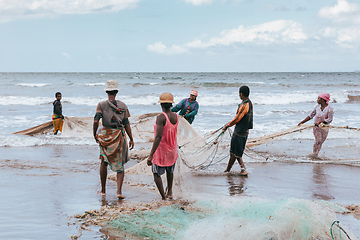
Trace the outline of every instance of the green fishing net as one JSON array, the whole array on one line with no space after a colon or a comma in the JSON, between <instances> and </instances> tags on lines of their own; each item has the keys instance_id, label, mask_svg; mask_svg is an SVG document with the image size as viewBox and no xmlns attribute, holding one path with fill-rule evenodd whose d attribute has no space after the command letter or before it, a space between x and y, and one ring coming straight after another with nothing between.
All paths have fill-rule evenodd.
<instances>
[{"instance_id":1,"label":"green fishing net","mask_svg":"<svg viewBox=\"0 0 360 240\"><path fill-rule=\"evenodd\" d=\"M269 240L282 239L290 240L305 239L332 239L330 235L330 226L336 218L335 212L325 205L318 201L314 201L295 199L286 199L273 201L256 199L248 199L246 200L237 200L233 202L200 201L185 207L178 205L166 206L156 210L137 211L129 214L124 214L115 219L108 222L108 226L138 236L150 239L265 239ZM339 233L335 233L334 238L339 239Z\"/></svg>"}]
</instances>

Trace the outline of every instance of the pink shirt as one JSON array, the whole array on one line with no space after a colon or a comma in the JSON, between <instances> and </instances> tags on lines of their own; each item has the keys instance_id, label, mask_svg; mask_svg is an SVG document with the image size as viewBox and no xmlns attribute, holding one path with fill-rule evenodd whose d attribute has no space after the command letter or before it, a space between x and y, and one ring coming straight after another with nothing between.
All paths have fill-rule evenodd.
<instances>
[{"instance_id":1,"label":"pink shirt","mask_svg":"<svg viewBox=\"0 0 360 240\"><path fill-rule=\"evenodd\" d=\"M152 162L158 166L164 167L168 166L172 166L176 161L178 156L177 133L177 127L179 122L179 118L177 114L177 120L176 124L172 124L169 119L166 113L162 113L166 118L166 124L164 125L161 142L160 143L157 149L154 154ZM157 126L155 123L154 127L154 131L156 137L156 132Z\"/></svg>"}]
</instances>

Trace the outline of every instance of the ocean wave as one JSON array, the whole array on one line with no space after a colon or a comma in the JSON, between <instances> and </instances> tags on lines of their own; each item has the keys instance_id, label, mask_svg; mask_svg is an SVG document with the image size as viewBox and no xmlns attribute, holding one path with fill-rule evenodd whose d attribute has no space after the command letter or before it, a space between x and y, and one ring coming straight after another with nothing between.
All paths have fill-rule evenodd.
<instances>
[{"instance_id":1,"label":"ocean wave","mask_svg":"<svg viewBox=\"0 0 360 240\"><path fill-rule=\"evenodd\" d=\"M47 86L50 84L42 83L19 83L15 85L26 87L42 87Z\"/></svg>"},{"instance_id":2,"label":"ocean wave","mask_svg":"<svg viewBox=\"0 0 360 240\"><path fill-rule=\"evenodd\" d=\"M3 106L12 105L22 105L33 106L47 104L51 104L54 100L53 98L45 97L37 97L17 96L0 96L0 105L5 105Z\"/></svg>"},{"instance_id":3,"label":"ocean wave","mask_svg":"<svg viewBox=\"0 0 360 240\"><path fill-rule=\"evenodd\" d=\"M168 77L170 76L163 77L165 76L161 77L162 80L170 80L168 79L175 80L180 80L184 78L177 76L175 76L177 77L173 76Z\"/></svg>"},{"instance_id":4,"label":"ocean wave","mask_svg":"<svg viewBox=\"0 0 360 240\"><path fill-rule=\"evenodd\" d=\"M278 93L274 93L268 94L255 92L250 97L254 105L284 105L304 103L309 103L313 102L315 106L318 93L299 91L300 92ZM237 94L229 94L226 92L214 94L210 93L200 95L197 100L201 106L233 106L239 104L241 101ZM46 105L51 105L55 98L45 97L11 96L0 96L0 105L25 105L29 106ZM123 95L119 96L118 99L124 101L127 105L146 106L158 104L158 93L149 93L151 94ZM63 97L62 102L66 104L78 105L95 106L101 101L105 100L104 96L98 97ZM331 93L331 103L343 103L360 101L360 95L350 95L346 92L339 92ZM187 96L174 95L175 104L181 101L181 100Z\"/></svg>"},{"instance_id":5,"label":"ocean wave","mask_svg":"<svg viewBox=\"0 0 360 240\"><path fill-rule=\"evenodd\" d=\"M51 145L65 145L76 146L93 145L97 145L93 138L75 137L73 136L69 137L65 137L60 135L54 136L56 135L44 135L33 137L32 136L16 135L11 134L9 135L0 135L0 147L33 147Z\"/></svg>"},{"instance_id":6,"label":"ocean wave","mask_svg":"<svg viewBox=\"0 0 360 240\"><path fill-rule=\"evenodd\" d=\"M105 86L106 85L105 81L104 83L100 82L98 83L86 83L83 85L88 86Z\"/></svg>"}]
</instances>

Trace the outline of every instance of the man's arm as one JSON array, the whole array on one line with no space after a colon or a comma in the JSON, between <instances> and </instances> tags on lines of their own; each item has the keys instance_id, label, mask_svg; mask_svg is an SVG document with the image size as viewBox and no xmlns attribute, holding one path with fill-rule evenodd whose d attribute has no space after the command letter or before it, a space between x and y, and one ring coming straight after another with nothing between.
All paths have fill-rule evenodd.
<instances>
[{"instance_id":1,"label":"man's arm","mask_svg":"<svg viewBox=\"0 0 360 240\"><path fill-rule=\"evenodd\" d=\"M130 124L131 123L127 123L125 126L125 130L127 134L129 137L129 149L132 150L134 146L134 143L131 129Z\"/></svg>"},{"instance_id":2,"label":"man's arm","mask_svg":"<svg viewBox=\"0 0 360 240\"><path fill-rule=\"evenodd\" d=\"M185 104L185 103L184 99L180 101L177 105L172 108L171 109L172 112L177 112L182 109Z\"/></svg>"},{"instance_id":3,"label":"man's arm","mask_svg":"<svg viewBox=\"0 0 360 240\"><path fill-rule=\"evenodd\" d=\"M328 113L327 117L324 121L323 120L324 124L328 124L332 122L334 114L334 112L332 108L331 108Z\"/></svg>"},{"instance_id":4,"label":"man's arm","mask_svg":"<svg viewBox=\"0 0 360 240\"><path fill-rule=\"evenodd\" d=\"M93 135L96 142L98 142L97 135L96 133L99 125L99 120L94 120L93 127Z\"/></svg>"},{"instance_id":5,"label":"man's arm","mask_svg":"<svg viewBox=\"0 0 360 240\"><path fill-rule=\"evenodd\" d=\"M93 132L94 140L95 138L96 142L98 142L97 135L97 130L99 126L99 122L102 117L102 111L100 103L97 105L96 112L94 118L93 128Z\"/></svg>"},{"instance_id":6,"label":"man's arm","mask_svg":"<svg viewBox=\"0 0 360 240\"><path fill-rule=\"evenodd\" d=\"M248 103L241 104L237 113L237 114L234 119L225 125L222 129L224 131L229 127L230 127L236 124L248 113L249 109L249 103L247 102Z\"/></svg>"},{"instance_id":7,"label":"man's arm","mask_svg":"<svg viewBox=\"0 0 360 240\"><path fill-rule=\"evenodd\" d=\"M299 127L302 123L303 124L311 119L308 115L306 118L299 123L298 124Z\"/></svg>"}]
</instances>

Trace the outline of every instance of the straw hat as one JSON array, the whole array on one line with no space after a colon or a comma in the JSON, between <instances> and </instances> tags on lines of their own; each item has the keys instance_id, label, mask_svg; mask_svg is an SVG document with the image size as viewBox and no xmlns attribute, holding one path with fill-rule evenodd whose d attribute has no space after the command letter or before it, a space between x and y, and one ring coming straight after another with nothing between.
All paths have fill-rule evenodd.
<instances>
[{"instance_id":1,"label":"straw hat","mask_svg":"<svg viewBox=\"0 0 360 240\"><path fill-rule=\"evenodd\" d=\"M118 86L118 82L115 80L108 80L106 84L106 86L104 90L107 91L115 91L115 90L119 91Z\"/></svg>"},{"instance_id":2,"label":"straw hat","mask_svg":"<svg viewBox=\"0 0 360 240\"><path fill-rule=\"evenodd\" d=\"M159 98L159 101L157 102L162 103L174 103L173 99L173 95L171 93L165 92L161 94Z\"/></svg>"},{"instance_id":3,"label":"straw hat","mask_svg":"<svg viewBox=\"0 0 360 240\"><path fill-rule=\"evenodd\" d=\"M198 96L198 91L194 90L193 89L190 93L190 95Z\"/></svg>"}]
</instances>

